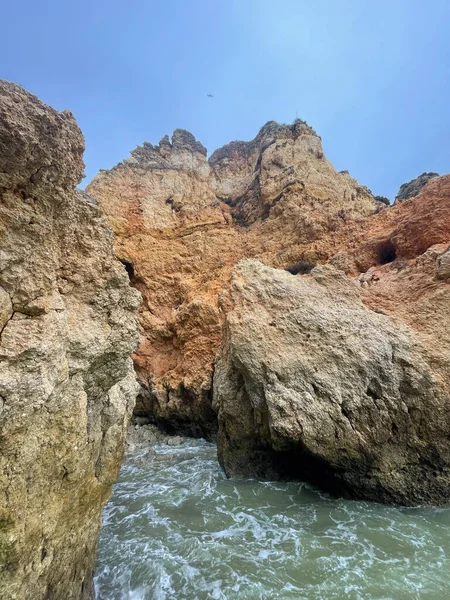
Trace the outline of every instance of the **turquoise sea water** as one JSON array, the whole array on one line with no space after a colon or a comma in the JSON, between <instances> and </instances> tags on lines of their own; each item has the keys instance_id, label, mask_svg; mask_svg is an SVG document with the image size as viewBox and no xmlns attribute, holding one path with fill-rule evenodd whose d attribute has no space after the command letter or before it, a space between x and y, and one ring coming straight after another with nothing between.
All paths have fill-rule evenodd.
<instances>
[{"instance_id":1,"label":"turquoise sea water","mask_svg":"<svg viewBox=\"0 0 450 600\"><path fill-rule=\"evenodd\" d=\"M450 599L450 509L393 507L331 498L304 484L227 480L218 465L215 446L203 441L193 440L176 447L161 445L127 455L109 503L104 511L104 525L101 533L95 581L98 600L206 600L212 599L379 600Z\"/></svg>"}]
</instances>

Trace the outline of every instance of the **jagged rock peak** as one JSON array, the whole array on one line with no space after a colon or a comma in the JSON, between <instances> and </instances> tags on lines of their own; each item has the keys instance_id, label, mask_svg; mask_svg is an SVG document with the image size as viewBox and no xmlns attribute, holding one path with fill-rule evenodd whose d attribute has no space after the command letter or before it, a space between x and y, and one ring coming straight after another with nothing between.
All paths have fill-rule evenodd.
<instances>
[{"instance_id":1,"label":"jagged rock peak","mask_svg":"<svg viewBox=\"0 0 450 600\"><path fill-rule=\"evenodd\" d=\"M439 176L439 174L435 172L425 172L420 175L414 179L401 185L395 199L396 202L408 199L416 196L425 185L432 179Z\"/></svg>"},{"instance_id":2,"label":"jagged rock peak","mask_svg":"<svg viewBox=\"0 0 450 600\"><path fill-rule=\"evenodd\" d=\"M268 121L259 131L253 140L247 141L233 141L221 147L214 151L209 160L210 165L213 166L218 163L236 153L242 154L249 156L256 150L263 151L276 141L276 139L285 138L296 139L302 135L311 135L321 139L314 130L303 120L297 119L290 125L284 124L280 124L275 121Z\"/></svg>"},{"instance_id":3,"label":"jagged rock peak","mask_svg":"<svg viewBox=\"0 0 450 600\"><path fill-rule=\"evenodd\" d=\"M172 147L175 149L180 149L193 152L197 152L205 156L207 155L207 149L198 141L196 139L194 135L188 131L183 129L177 129L173 132L172 139Z\"/></svg>"},{"instance_id":4,"label":"jagged rock peak","mask_svg":"<svg viewBox=\"0 0 450 600\"><path fill-rule=\"evenodd\" d=\"M119 163L116 167L127 165L150 168L168 168L171 154L183 152L200 155L206 158L207 150L200 141L198 141L192 133L184 129L174 129L171 140L166 134L157 145L145 142L130 152L131 157ZM214 151L208 162L213 167L223 159L236 154L248 156L255 152L262 152L277 140L283 138L295 140L302 135L309 135L321 139L313 129L304 121L297 119L291 124L280 124L275 121L268 121L259 131L252 141L233 141Z\"/></svg>"},{"instance_id":5,"label":"jagged rock peak","mask_svg":"<svg viewBox=\"0 0 450 600\"><path fill-rule=\"evenodd\" d=\"M175 168L179 160L180 155L200 155L200 161L206 161L207 149L197 140L193 134L186 130L182 129L174 129L171 141L168 135L164 135L157 146L145 141L142 145L138 146L130 152L130 158L126 159L113 168L119 168L123 166L134 166L140 168L160 169Z\"/></svg>"}]
</instances>

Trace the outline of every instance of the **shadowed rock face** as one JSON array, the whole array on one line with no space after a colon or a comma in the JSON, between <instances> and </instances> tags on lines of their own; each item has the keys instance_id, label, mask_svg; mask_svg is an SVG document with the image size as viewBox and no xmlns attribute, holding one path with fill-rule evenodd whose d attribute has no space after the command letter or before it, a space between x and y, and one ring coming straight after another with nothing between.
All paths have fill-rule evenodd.
<instances>
[{"instance_id":1,"label":"shadowed rock face","mask_svg":"<svg viewBox=\"0 0 450 600\"><path fill-rule=\"evenodd\" d=\"M439 279L447 254L432 250L405 270L405 274L396 278L398 288L410 286L409 295L420 279L426 282L421 298L410 304L411 318L402 320L382 313L384 290L388 287L397 292L387 273L380 272L376 281L364 288L367 302L377 304L377 310L368 310L360 300L360 284L330 266L317 267L308 275L298 276L266 267L255 261L243 261L234 270L229 292L221 299L226 316L223 344L216 366L214 380L214 403L219 416L218 458L229 476L274 478L287 477L310 481L333 493L357 498L404 504L447 504L450 496L449 396L450 366L450 342L442 330L448 331L449 286ZM397 306L388 304L385 309L395 314Z\"/></svg>"},{"instance_id":2,"label":"shadowed rock face","mask_svg":"<svg viewBox=\"0 0 450 600\"><path fill-rule=\"evenodd\" d=\"M109 171L102 171L87 188L88 193L97 199L115 232L115 246L118 257L127 264L135 287L141 291L144 299L140 312L141 343L134 357L136 369L142 386L137 405L137 413L146 414L169 428L191 433L209 433L215 428L216 416L211 407L211 388L214 358L221 342L221 317L217 303L218 296L228 285L231 269L243 257L256 257L273 266L284 267L304 257L310 263L329 257L326 253L317 254L314 244L350 223L357 223L380 208L368 189L360 185L346 172L338 173L325 158L319 137L305 122L297 121L292 125L266 124L252 142L233 142L216 151L207 162L205 149L191 134L177 129L171 142L167 136L156 146L145 144L132 152L130 157Z\"/></svg>"},{"instance_id":3,"label":"shadowed rock face","mask_svg":"<svg viewBox=\"0 0 450 600\"><path fill-rule=\"evenodd\" d=\"M401 185L395 199L396 203L416 196L421 190L430 180L434 178L439 177L439 174L434 172L425 172L420 175L414 179Z\"/></svg>"},{"instance_id":4,"label":"shadowed rock face","mask_svg":"<svg viewBox=\"0 0 450 600\"><path fill-rule=\"evenodd\" d=\"M102 510L120 466L128 420L134 404L137 386L130 356L137 344L137 322L134 316L141 298L130 286L124 267L113 256L112 233L94 203L74 190L83 174L84 139L71 113L54 111L17 85L0 82L0 511L0 597L10 600L79 600L93 597L92 575Z\"/></svg>"}]
</instances>

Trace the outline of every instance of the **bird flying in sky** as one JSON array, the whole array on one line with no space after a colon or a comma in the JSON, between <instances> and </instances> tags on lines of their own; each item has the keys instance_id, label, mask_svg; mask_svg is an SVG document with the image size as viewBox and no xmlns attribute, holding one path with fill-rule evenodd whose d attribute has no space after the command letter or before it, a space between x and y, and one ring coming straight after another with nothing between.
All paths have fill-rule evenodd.
<instances>
[{"instance_id":1,"label":"bird flying in sky","mask_svg":"<svg viewBox=\"0 0 450 600\"><path fill-rule=\"evenodd\" d=\"M208 92L207 96L208 98L212 98L215 96L213 94L209 94Z\"/></svg>"}]
</instances>

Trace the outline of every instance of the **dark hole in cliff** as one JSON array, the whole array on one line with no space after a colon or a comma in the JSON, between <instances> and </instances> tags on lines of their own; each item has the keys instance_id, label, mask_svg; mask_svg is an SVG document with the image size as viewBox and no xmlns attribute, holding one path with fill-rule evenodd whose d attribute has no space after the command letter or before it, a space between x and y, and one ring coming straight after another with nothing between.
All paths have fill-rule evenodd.
<instances>
[{"instance_id":1,"label":"dark hole in cliff","mask_svg":"<svg viewBox=\"0 0 450 600\"><path fill-rule=\"evenodd\" d=\"M351 419L351 415L349 411L345 408L341 406L341 412L343 416L349 420Z\"/></svg>"},{"instance_id":2,"label":"dark hole in cliff","mask_svg":"<svg viewBox=\"0 0 450 600\"><path fill-rule=\"evenodd\" d=\"M135 278L135 274L133 265L129 262L126 261L122 259L120 259L120 262L124 265L130 280L131 281Z\"/></svg>"},{"instance_id":3,"label":"dark hole in cliff","mask_svg":"<svg viewBox=\"0 0 450 600\"><path fill-rule=\"evenodd\" d=\"M259 452L258 457L260 464L252 465L254 469L252 476L262 477L264 479L269 479L307 482L337 497L351 497L351 493L347 484L340 476L339 472L332 469L324 460L308 451L307 449L300 447L296 449L276 452L269 450Z\"/></svg>"},{"instance_id":4,"label":"dark hole in cliff","mask_svg":"<svg viewBox=\"0 0 450 600\"><path fill-rule=\"evenodd\" d=\"M298 261L297 263L291 264L286 267L285 270L293 275L309 273L317 264L307 261Z\"/></svg>"},{"instance_id":5,"label":"dark hole in cliff","mask_svg":"<svg viewBox=\"0 0 450 600\"><path fill-rule=\"evenodd\" d=\"M379 395L377 393L373 388L369 386L366 391L366 394L370 397L375 400L377 400L379 399Z\"/></svg>"},{"instance_id":6,"label":"dark hole in cliff","mask_svg":"<svg viewBox=\"0 0 450 600\"><path fill-rule=\"evenodd\" d=\"M396 259L397 255L397 251L395 246L390 240L386 240L386 241L380 244L378 248L378 260L379 264L387 264L392 262Z\"/></svg>"},{"instance_id":7,"label":"dark hole in cliff","mask_svg":"<svg viewBox=\"0 0 450 600\"><path fill-rule=\"evenodd\" d=\"M119 259L120 261L124 266L128 275L130 280L130 284L134 287L137 287L137 284L142 283L143 283L142 279L138 276L136 275L133 264L130 262L123 259Z\"/></svg>"}]
</instances>

